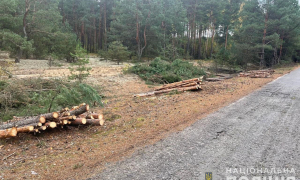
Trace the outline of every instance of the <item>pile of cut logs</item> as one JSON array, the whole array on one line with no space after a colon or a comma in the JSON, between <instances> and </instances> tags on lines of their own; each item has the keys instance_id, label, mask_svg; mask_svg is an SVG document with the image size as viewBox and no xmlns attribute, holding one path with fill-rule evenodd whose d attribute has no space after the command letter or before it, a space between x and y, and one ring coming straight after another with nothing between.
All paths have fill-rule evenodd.
<instances>
[{"instance_id":1,"label":"pile of cut logs","mask_svg":"<svg viewBox=\"0 0 300 180\"><path fill-rule=\"evenodd\" d=\"M241 73L240 72L239 77L243 77L258 78L267 78L271 77L272 73L273 75L275 71L270 69L266 69L264 70L257 70L249 71L245 73Z\"/></svg>"},{"instance_id":2,"label":"pile of cut logs","mask_svg":"<svg viewBox=\"0 0 300 180\"><path fill-rule=\"evenodd\" d=\"M38 133L46 130L47 129L51 129L59 127L63 127L69 125L96 125L100 126L104 125L104 120L102 114L93 113L89 112L89 105L84 103L80 105L72 107L71 109L65 108L60 111L41 115L33 117L21 118L16 118L13 120L3 123L0 127L0 138L4 138L13 137L17 136L18 133Z\"/></svg>"},{"instance_id":3,"label":"pile of cut logs","mask_svg":"<svg viewBox=\"0 0 300 180\"><path fill-rule=\"evenodd\" d=\"M181 92L193 90L197 90L202 88L201 87L203 77L199 78L196 78L182 81L173 83L171 84L167 84L155 89L154 91L145 93L137 94L133 96L135 97L141 97L157 95L167 93L174 91Z\"/></svg>"}]
</instances>

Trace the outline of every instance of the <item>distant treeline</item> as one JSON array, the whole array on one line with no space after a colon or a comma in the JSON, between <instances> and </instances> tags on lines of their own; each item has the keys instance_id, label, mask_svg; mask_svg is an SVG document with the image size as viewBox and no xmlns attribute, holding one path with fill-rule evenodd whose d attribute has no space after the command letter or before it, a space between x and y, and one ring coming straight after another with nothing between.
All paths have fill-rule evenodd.
<instances>
[{"instance_id":1,"label":"distant treeline","mask_svg":"<svg viewBox=\"0 0 300 180\"><path fill-rule=\"evenodd\" d=\"M9 50L18 57L45 57L50 55L60 58L70 58L78 42L89 52L96 53L107 50L111 42L119 41L131 51L131 56L139 60L145 57L149 58L160 57L167 60L174 60L178 58L195 59L215 59L221 64L233 67L238 66L245 68L250 64L262 67L300 60L300 13L297 0L266 0L262 2L255 0L0 0L0 49Z\"/></svg>"}]
</instances>

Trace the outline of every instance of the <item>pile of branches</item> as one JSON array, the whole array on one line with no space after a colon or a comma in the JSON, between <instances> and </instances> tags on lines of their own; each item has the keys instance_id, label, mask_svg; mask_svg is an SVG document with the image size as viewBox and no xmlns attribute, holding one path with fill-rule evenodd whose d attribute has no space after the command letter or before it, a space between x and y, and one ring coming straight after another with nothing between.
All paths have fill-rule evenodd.
<instances>
[{"instance_id":1,"label":"pile of branches","mask_svg":"<svg viewBox=\"0 0 300 180\"><path fill-rule=\"evenodd\" d=\"M274 74L275 70L267 69L263 70L255 70L249 71L245 73L241 73L240 72L239 77L243 77L258 78L269 78Z\"/></svg>"},{"instance_id":2,"label":"pile of branches","mask_svg":"<svg viewBox=\"0 0 300 180\"><path fill-rule=\"evenodd\" d=\"M0 125L0 138L4 138L13 137L17 136L17 134L22 133L38 133L46 130L47 129L53 129L58 127L62 127L70 125L91 125L104 126L104 120L102 114L93 113L89 112L89 105L84 103L80 105L72 107L71 109L67 108L62 109L61 111L44 114L38 116L22 118L17 118Z\"/></svg>"},{"instance_id":3,"label":"pile of branches","mask_svg":"<svg viewBox=\"0 0 300 180\"><path fill-rule=\"evenodd\" d=\"M167 84L155 89L154 91L140 94L135 95L134 97L141 97L157 95L167 93L173 92L174 91L181 92L193 90L197 90L201 89L201 86L203 77L199 78L196 78L182 81L173 83L171 84Z\"/></svg>"}]
</instances>

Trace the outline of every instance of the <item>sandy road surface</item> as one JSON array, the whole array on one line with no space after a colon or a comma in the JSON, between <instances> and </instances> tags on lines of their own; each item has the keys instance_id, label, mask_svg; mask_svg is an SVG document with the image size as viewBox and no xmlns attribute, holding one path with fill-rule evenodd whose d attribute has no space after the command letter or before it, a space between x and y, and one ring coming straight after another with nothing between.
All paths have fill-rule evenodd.
<instances>
[{"instance_id":1,"label":"sandy road surface","mask_svg":"<svg viewBox=\"0 0 300 180\"><path fill-rule=\"evenodd\" d=\"M289 168L290 170L294 168L296 173L288 174L283 174L283 176L296 176L296 180L300 178L300 110L300 69L299 69L267 85L261 89L238 101L220 110L197 122L192 126L153 145L136 152L132 157L124 161L108 165L105 171L97 175L92 179L118 179L122 180L159 179L204 179L204 172L213 172L213 179L224 179L232 174L226 174L227 168L269 168L269 170L274 167L278 169ZM272 174L259 174L255 173L247 175L250 180L254 175L263 176L272 176ZM244 174L235 174L239 178ZM274 175L281 176L279 173Z\"/></svg>"}]
</instances>

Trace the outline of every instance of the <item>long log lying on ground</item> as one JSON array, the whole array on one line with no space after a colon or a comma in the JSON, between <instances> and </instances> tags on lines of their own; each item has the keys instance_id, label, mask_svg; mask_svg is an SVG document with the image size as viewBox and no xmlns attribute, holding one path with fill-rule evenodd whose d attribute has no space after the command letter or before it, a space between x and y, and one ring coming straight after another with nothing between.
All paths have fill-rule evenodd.
<instances>
[{"instance_id":1,"label":"long log lying on ground","mask_svg":"<svg viewBox=\"0 0 300 180\"><path fill-rule=\"evenodd\" d=\"M17 128L15 127L12 128L3 130L0 130L0 138L3 138L16 137L18 132L17 133Z\"/></svg>"},{"instance_id":2,"label":"long log lying on ground","mask_svg":"<svg viewBox=\"0 0 300 180\"><path fill-rule=\"evenodd\" d=\"M254 70L242 73L239 74L239 77L243 77L258 78L267 78L271 77L272 74L274 74L275 70L270 69L266 69L264 70Z\"/></svg>"},{"instance_id":3,"label":"long log lying on ground","mask_svg":"<svg viewBox=\"0 0 300 180\"><path fill-rule=\"evenodd\" d=\"M191 84L191 87L193 83L200 84L201 84L203 77L199 77L201 78L196 78L188 80L186 80L182 81L169 84L164 85L161 87L155 89L155 91L158 91L166 89L180 87L185 85ZM186 87L188 86L184 86Z\"/></svg>"},{"instance_id":4,"label":"long log lying on ground","mask_svg":"<svg viewBox=\"0 0 300 180\"><path fill-rule=\"evenodd\" d=\"M201 78L196 78L182 81L173 83L171 84L167 84L155 89L154 91L145 93L137 94L133 96L135 97L143 97L156 95L170 92L175 91L181 92L185 91L201 89L201 86L203 77L199 77Z\"/></svg>"},{"instance_id":5,"label":"long log lying on ground","mask_svg":"<svg viewBox=\"0 0 300 180\"><path fill-rule=\"evenodd\" d=\"M85 118L88 119L103 119L103 115L102 114L90 113L86 115Z\"/></svg>"},{"instance_id":6,"label":"long log lying on ground","mask_svg":"<svg viewBox=\"0 0 300 180\"><path fill-rule=\"evenodd\" d=\"M8 129L14 127L20 127L25 126L30 124L39 123L45 123L44 120L45 122L45 117L43 116L37 116L35 117L31 117L27 119L22 119L17 121L11 122L5 123L7 124L0 125L0 130Z\"/></svg>"},{"instance_id":7,"label":"long log lying on ground","mask_svg":"<svg viewBox=\"0 0 300 180\"><path fill-rule=\"evenodd\" d=\"M103 119L86 119L86 125L92 125L99 126L103 126L105 122Z\"/></svg>"},{"instance_id":8,"label":"long log lying on ground","mask_svg":"<svg viewBox=\"0 0 300 180\"><path fill-rule=\"evenodd\" d=\"M153 93L157 95L158 94L168 93L173 91L182 92L186 91L195 90L201 89L201 86L191 86L193 87L178 88L174 89L169 89L160 91L156 91Z\"/></svg>"},{"instance_id":9,"label":"long log lying on ground","mask_svg":"<svg viewBox=\"0 0 300 180\"><path fill-rule=\"evenodd\" d=\"M50 113L41 115L41 116L45 117L46 120L50 120L57 119L59 117L59 113L57 112L52 112L54 113ZM44 122L43 122L41 123L46 123Z\"/></svg>"},{"instance_id":10,"label":"long log lying on ground","mask_svg":"<svg viewBox=\"0 0 300 180\"><path fill-rule=\"evenodd\" d=\"M76 120L72 121L71 120L71 125L85 125L87 121L86 118L77 118Z\"/></svg>"},{"instance_id":11,"label":"long log lying on ground","mask_svg":"<svg viewBox=\"0 0 300 180\"><path fill-rule=\"evenodd\" d=\"M84 113L88 111L89 111L89 105L87 104L88 105L84 105L80 107L79 108L72 111L70 111L70 115L72 116L76 115L74 116L79 116L79 115Z\"/></svg>"},{"instance_id":12,"label":"long log lying on ground","mask_svg":"<svg viewBox=\"0 0 300 180\"><path fill-rule=\"evenodd\" d=\"M34 126L27 126L23 127L17 128L17 132L20 133L27 133L35 131L34 130Z\"/></svg>"}]
</instances>

